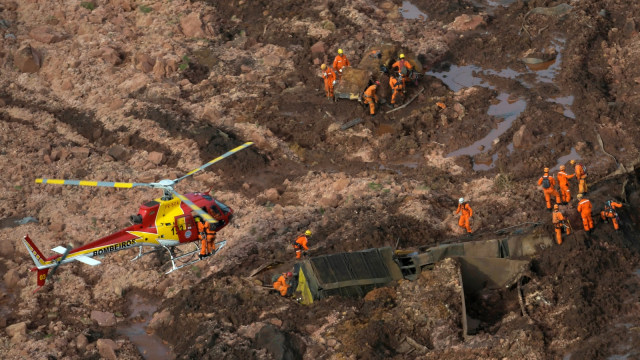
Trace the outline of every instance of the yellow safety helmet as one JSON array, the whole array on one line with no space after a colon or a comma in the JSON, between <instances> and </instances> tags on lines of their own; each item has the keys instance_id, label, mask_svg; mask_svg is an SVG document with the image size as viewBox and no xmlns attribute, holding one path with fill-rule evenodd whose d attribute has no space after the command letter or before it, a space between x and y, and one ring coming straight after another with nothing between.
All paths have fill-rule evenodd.
<instances>
[{"instance_id":1,"label":"yellow safety helmet","mask_svg":"<svg viewBox=\"0 0 640 360\"><path fill-rule=\"evenodd\" d=\"M305 232L305 236L311 236L312 234L313 233L309 230L306 230Z\"/></svg>"},{"instance_id":2,"label":"yellow safety helmet","mask_svg":"<svg viewBox=\"0 0 640 360\"><path fill-rule=\"evenodd\" d=\"M574 160L570 160L570 164L573 165L574 165L576 161Z\"/></svg>"},{"instance_id":3,"label":"yellow safety helmet","mask_svg":"<svg viewBox=\"0 0 640 360\"><path fill-rule=\"evenodd\" d=\"M548 173L549 172L549 168L547 167L545 167L544 170L545 173Z\"/></svg>"},{"instance_id":4,"label":"yellow safety helmet","mask_svg":"<svg viewBox=\"0 0 640 360\"><path fill-rule=\"evenodd\" d=\"M322 70L326 70L327 66L326 64L322 64L321 67Z\"/></svg>"},{"instance_id":5,"label":"yellow safety helmet","mask_svg":"<svg viewBox=\"0 0 640 360\"><path fill-rule=\"evenodd\" d=\"M405 56L402 52L400 55L399 53L399 58L402 59L404 59Z\"/></svg>"},{"instance_id":6,"label":"yellow safety helmet","mask_svg":"<svg viewBox=\"0 0 640 360\"><path fill-rule=\"evenodd\" d=\"M566 169L565 165L562 165L558 168L562 171L564 171Z\"/></svg>"},{"instance_id":7,"label":"yellow safety helmet","mask_svg":"<svg viewBox=\"0 0 640 360\"><path fill-rule=\"evenodd\" d=\"M583 198L583 194L579 193L577 196L578 200L579 199Z\"/></svg>"},{"instance_id":8,"label":"yellow safety helmet","mask_svg":"<svg viewBox=\"0 0 640 360\"><path fill-rule=\"evenodd\" d=\"M337 53L338 51L338 54L343 54L343 50L342 49L338 49Z\"/></svg>"}]
</instances>

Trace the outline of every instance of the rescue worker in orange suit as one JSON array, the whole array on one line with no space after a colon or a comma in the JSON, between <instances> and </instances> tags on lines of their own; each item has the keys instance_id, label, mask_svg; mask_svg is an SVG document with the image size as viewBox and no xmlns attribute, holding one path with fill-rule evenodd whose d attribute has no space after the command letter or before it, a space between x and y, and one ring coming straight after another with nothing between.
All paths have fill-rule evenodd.
<instances>
[{"instance_id":1,"label":"rescue worker in orange suit","mask_svg":"<svg viewBox=\"0 0 640 360\"><path fill-rule=\"evenodd\" d=\"M568 175L565 171L565 165L561 165L560 170L557 175L560 190L560 194L562 201L565 205L569 203L571 199L570 189L569 188L568 179L573 178L576 174Z\"/></svg>"},{"instance_id":2,"label":"rescue worker in orange suit","mask_svg":"<svg viewBox=\"0 0 640 360\"><path fill-rule=\"evenodd\" d=\"M552 219L555 230L556 236L556 240L558 245L562 244L562 231L564 228L566 233L568 236L571 232L570 226L568 224L568 220L559 210L558 204L554 204L553 211Z\"/></svg>"},{"instance_id":3,"label":"rescue worker in orange suit","mask_svg":"<svg viewBox=\"0 0 640 360\"><path fill-rule=\"evenodd\" d=\"M215 242L216 234L214 230L214 226L208 222L204 222L198 217L196 217L196 221L198 229L200 235L201 245L199 259L209 256L215 251Z\"/></svg>"},{"instance_id":4,"label":"rescue worker in orange suit","mask_svg":"<svg viewBox=\"0 0 640 360\"><path fill-rule=\"evenodd\" d=\"M579 190L578 192L582 194L586 194L588 190L587 188L586 179L587 175L584 166L581 164L576 164L576 160L571 160L570 163L573 166L575 166L575 172L574 174L577 180L578 180Z\"/></svg>"},{"instance_id":5,"label":"rescue worker in orange suit","mask_svg":"<svg viewBox=\"0 0 640 360\"><path fill-rule=\"evenodd\" d=\"M299 236L295 241L294 240L293 246L296 252L296 259L301 259L303 250L308 251L309 249L307 245L308 245L308 239L312 234L311 230L306 230L304 234Z\"/></svg>"},{"instance_id":6,"label":"rescue worker in orange suit","mask_svg":"<svg viewBox=\"0 0 640 360\"><path fill-rule=\"evenodd\" d=\"M461 214L458 224L460 227L465 228L468 234L472 233L470 226L470 219L473 215L473 211L468 202L466 202L464 198L459 198L459 204L455 213L456 214Z\"/></svg>"},{"instance_id":7,"label":"rescue worker in orange suit","mask_svg":"<svg viewBox=\"0 0 640 360\"><path fill-rule=\"evenodd\" d=\"M405 86L409 79L410 74L413 69L413 66L408 62L410 61L405 60L405 56L402 52L400 55L399 53L399 60L393 63L392 65L392 69L397 67L398 74L399 72L402 76L403 82L403 86Z\"/></svg>"},{"instance_id":8,"label":"rescue worker in orange suit","mask_svg":"<svg viewBox=\"0 0 640 360\"><path fill-rule=\"evenodd\" d=\"M333 64L333 68L337 74L337 78L340 79L342 78L342 73L344 68L350 66L350 62L344 54L342 49L338 49L338 54L334 59Z\"/></svg>"},{"instance_id":9,"label":"rescue worker in orange suit","mask_svg":"<svg viewBox=\"0 0 640 360\"><path fill-rule=\"evenodd\" d=\"M290 272L286 272L288 273L282 273L282 275L278 278L276 282L273 283L273 287L280 292L281 296L286 296L290 287L291 286L290 281L293 276L294 275Z\"/></svg>"},{"instance_id":10,"label":"rescue worker in orange suit","mask_svg":"<svg viewBox=\"0 0 640 360\"><path fill-rule=\"evenodd\" d=\"M544 168L544 174L538 181L538 183L542 188L545 198L547 210L552 211L550 200L551 195L555 196L557 204L561 203L560 196L555 188L555 180L553 176L549 175L549 168Z\"/></svg>"},{"instance_id":11,"label":"rescue worker in orange suit","mask_svg":"<svg viewBox=\"0 0 640 360\"><path fill-rule=\"evenodd\" d=\"M336 83L336 76L334 71L329 67L325 64L322 64L321 67L322 72L322 76L324 80L326 96L329 100L334 100L334 86Z\"/></svg>"},{"instance_id":12,"label":"rescue worker in orange suit","mask_svg":"<svg viewBox=\"0 0 640 360\"><path fill-rule=\"evenodd\" d=\"M380 83L381 82L377 81L375 83L371 85L365 90L364 95L364 105L369 104L370 111L370 115L373 117L375 114L376 105L378 102L378 98L376 93L377 87Z\"/></svg>"},{"instance_id":13,"label":"rescue worker in orange suit","mask_svg":"<svg viewBox=\"0 0 640 360\"><path fill-rule=\"evenodd\" d=\"M398 77L391 76L389 80L389 84L392 91L391 103L392 107L396 107L396 101L399 99L397 98L404 95L404 86L402 81L400 80L402 79L400 75L396 76Z\"/></svg>"},{"instance_id":14,"label":"rescue worker in orange suit","mask_svg":"<svg viewBox=\"0 0 640 360\"><path fill-rule=\"evenodd\" d=\"M592 206L591 202L587 199L583 197L583 194L577 194L577 198L579 201L578 205L577 210L581 215L583 223L584 229L589 234L594 228L592 216Z\"/></svg>"},{"instance_id":15,"label":"rescue worker in orange suit","mask_svg":"<svg viewBox=\"0 0 640 360\"><path fill-rule=\"evenodd\" d=\"M615 209L617 208L621 208L622 204L612 200L610 200L605 203L604 209L601 213L601 217L603 221L608 223L608 219L611 218L613 223L614 228L617 232L619 229L619 217Z\"/></svg>"}]
</instances>

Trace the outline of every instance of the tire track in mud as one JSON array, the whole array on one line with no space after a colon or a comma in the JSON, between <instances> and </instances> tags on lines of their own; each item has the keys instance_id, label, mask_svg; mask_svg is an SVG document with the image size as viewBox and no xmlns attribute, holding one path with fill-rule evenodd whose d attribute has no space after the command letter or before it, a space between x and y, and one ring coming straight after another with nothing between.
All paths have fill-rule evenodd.
<instances>
[{"instance_id":1,"label":"tire track in mud","mask_svg":"<svg viewBox=\"0 0 640 360\"><path fill-rule=\"evenodd\" d=\"M29 101L21 100L6 92L0 92L0 98L5 102L6 106L13 106L22 108L32 111L41 111L50 114L57 120L70 126L77 133L91 142L94 147L103 148L107 148L115 143L121 143L127 136L129 140L129 146L136 150L155 151L159 151L168 155L167 166L176 167L180 157L172 154L171 150L167 147L154 141L146 139L140 136L138 132L127 134L127 128L121 127L114 131L106 129L102 123L98 120L93 112L85 112L69 107L63 107L59 109L47 104L44 100ZM20 89L26 92L26 89Z\"/></svg>"}]
</instances>

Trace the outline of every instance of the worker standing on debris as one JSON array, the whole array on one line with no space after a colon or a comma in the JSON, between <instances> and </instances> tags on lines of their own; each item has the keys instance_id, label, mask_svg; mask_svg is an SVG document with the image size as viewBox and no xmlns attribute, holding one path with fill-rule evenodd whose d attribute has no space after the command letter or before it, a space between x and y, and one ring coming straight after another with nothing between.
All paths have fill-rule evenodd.
<instances>
[{"instance_id":1,"label":"worker standing on debris","mask_svg":"<svg viewBox=\"0 0 640 360\"><path fill-rule=\"evenodd\" d=\"M287 296L288 293L291 286L290 282L293 276L294 275L290 272L286 272L288 273L282 273L282 275L278 278L276 282L273 283L273 287L280 292L281 296Z\"/></svg>"},{"instance_id":2,"label":"worker standing on debris","mask_svg":"<svg viewBox=\"0 0 640 360\"><path fill-rule=\"evenodd\" d=\"M390 86L392 90L391 105L395 108L398 97L404 95L404 87L401 75L397 74L399 75L397 77L393 76L390 76L389 83Z\"/></svg>"},{"instance_id":3,"label":"worker standing on debris","mask_svg":"<svg viewBox=\"0 0 640 360\"><path fill-rule=\"evenodd\" d=\"M583 194L578 194L577 197L579 201L578 205L577 210L581 215L585 232L590 233L594 228L592 216L592 205L590 201L586 198L584 198Z\"/></svg>"},{"instance_id":4,"label":"worker standing on debris","mask_svg":"<svg viewBox=\"0 0 640 360\"><path fill-rule=\"evenodd\" d=\"M458 223L459 226L466 229L468 235L472 233L470 226L470 219L473 215L473 211L468 202L466 202L464 198L459 198L459 204L455 213L456 214L462 213Z\"/></svg>"},{"instance_id":5,"label":"worker standing on debris","mask_svg":"<svg viewBox=\"0 0 640 360\"><path fill-rule=\"evenodd\" d=\"M568 223L568 219L560 212L558 204L554 204L553 211L552 219L556 234L556 240L558 245L562 245L562 231L564 228L567 235L571 234L571 229Z\"/></svg>"},{"instance_id":6,"label":"worker standing on debris","mask_svg":"<svg viewBox=\"0 0 640 360\"><path fill-rule=\"evenodd\" d=\"M370 111L370 115L373 117L375 114L376 105L378 102L378 98L376 93L377 87L380 83L381 82L377 81L375 83L371 85L365 90L364 95L364 105L369 104Z\"/></svg>"},{"instance_id":7,"label":"worker standing on debris","mask_svg":"<svg viewBox=\"0 0 640 360\"><path fill-rule=\"evenodd\" d=\"M406 86L406 84L409 80L412 70L413 72L413 67L410 63L409 61L405 60L405 56L402 52L400 55L399 53L399 60L393 63L392 68L397 68L398 74L399 72L402 76L403 82L403 86L407 87Z\"/></svg>"},{"instance_id":8,"label":"worker standing on debris","mask_svg":"<svg viewBox=\"0 0 640 360\"><path fill-rule=\"evenodd\" d=\"M601 213L601 217L603 221L608 223L608 219L611 218L612 220L615 231L619 231L619 218L616 208L621 208L622 204L612 200L608 200L605 204L604 210Z\"/></svg>"},{"instance_id":9,"label":"worker standing on debris","mask_svg":"<svg viewBox=\"0 0 640 360\"><path fill-rule=\"evenodd\" d=\"M338 54L334 59L333 64L333 68L336 72L337 74L337 78L340 79L342 78L342 73L344 68L350 66L350 62L344 54L342 49L338 49Z\"/></svg>"},{"instance_id":10,"label":"worker standing on debris","mask_svg":"<svg viewBox=\"0 0 640 360\"><path fill-rule=\"evenodd\" d=\"M308 239L312 234L311 230L306 230L304 234L299 236L293 243L293 246L296 252L296 259L301 259L302 257L303 249L305 252L309 250L308 245Z\"/></svg>"},{"instance_id":11,"label":"worker standing on debris","mask_svg":"<svg viewBox=\"0 0 640 360\"><path fill-rule=\"evenodd\" d=\"M209 256L215 251L215 244L216 232L213 230L214 226L208 222L204 222L198 217L196 217L195 220L197 224L201 242L201 247L199 257L199 259Z\"/></svg>"},{"instance_id":12,"label":"worker standing on debris","mask_svg":"<svg viewBox=\"0 0 640 360\"><path fill-rule=\"evenodd\" d=\"M551 195L555 196L557 204L561 203L560 195L558 193L555 188L555 180L553 176L549 175L549 168L545 166L543 175L538 181L538 185L541 185L545 198L547 210L552 211L550 200Z\"/></svg>"},{"instance_id":13,"label":"worker standing on debris","mask_svg":"<svg viewBox=\"0 0 640 360\"><path fill-rule=\"evenodd\" d=\"M568 175L565 171L565 165L561 165L557 177L559 185L561 198L564 205L569 203L571 199L570 191L568 181L568 179L573 178L576 174Z\"/></svg>"},{"instance_id":14,"label":"worker standing on debris","mask_svg":"<svg viewBox=\"0 0 640 360\"><path fill-rule=\"evenodd\" d=\"M576 160L571 160L570 163L573 167L575 164L575 172L574 174L579 184L579 193L584 194L588 192L586 181L587 173L586 168L583 164L577 163L576 165Z\"/></svg>"},{"instance_id":15,"label":"worker standing on debris","mask_svg":"<svg viewBox=\"0 0 640 360\"><path fill-rule=\"evenodd\" d=\"M321 67L322 72L322 76L324 80L326 96L328 100L334 100L334 86L336 83L336 76L334 71L329 67L325 64L322 64Z\"/></svg>"}]
</instances>

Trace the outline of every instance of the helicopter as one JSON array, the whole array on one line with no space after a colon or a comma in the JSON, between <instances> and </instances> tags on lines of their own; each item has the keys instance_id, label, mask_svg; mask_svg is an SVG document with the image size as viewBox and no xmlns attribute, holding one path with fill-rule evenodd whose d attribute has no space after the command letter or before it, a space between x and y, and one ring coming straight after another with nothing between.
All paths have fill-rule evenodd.
<instances>
[{"instance_id":1,"label":"helicopter","mask_svg":"<svg viewBox=\"0 0 640 360\"><path fill-rule=\"evenodd\" d=\"M96 257L123 250L139 247L139 253L132 261L137 260L144 255L164 249L168 251L172 266L167 274L201 260L190 260L200 249L198 242L199 236L196 220L201 220L213 225L216 232L228 224L233 215L233 210L229 207L211 196L208 191L204 193L196 192L183 195L174 190L175 185L181 181L225 158L252 145L254 142L246 142L182 176L172 180L166 179L153 183L132 183L38 178L35 182L41 184L122 188L144 187L162 189L163 196L141 205L137 214L130 216L131 226L84 245L74 248L70 246L58 246L51 250L58 254L46 258L28 235L24 236L23 242L35 264L31 271L37 271L37 289L43 287L48 276L52 277L59 265L77 261L93 266L102 264ZM189 243L195 245L195 250L187 251L176 255L175 247ZM226 241L215 242L215 250L212 255L217 253L226 245ZM145 245L156 249L144 252Z\"/></svg>"}]
</instances>

